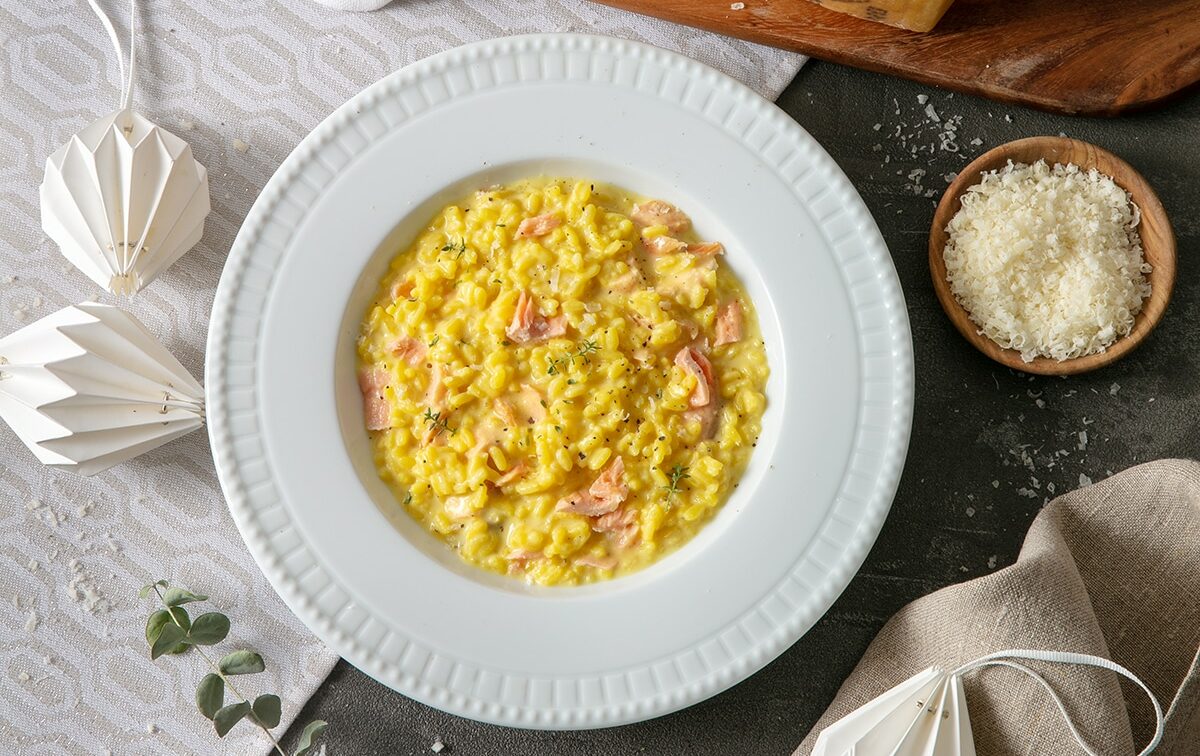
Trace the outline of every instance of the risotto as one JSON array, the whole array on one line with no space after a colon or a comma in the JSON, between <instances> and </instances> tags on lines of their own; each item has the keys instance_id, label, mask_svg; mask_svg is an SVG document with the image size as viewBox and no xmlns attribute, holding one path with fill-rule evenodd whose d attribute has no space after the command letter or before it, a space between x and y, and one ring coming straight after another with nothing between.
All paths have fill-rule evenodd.
<instances>
[{"instance_id":1,"label":"risotto","mask_svg":"<svg viewBox=\"0 0 1200 756\"><path fill-rule=\"evenodd\" d=\"M395 256L363 321L358 345L359 381L377 469L410 515L474 566L544 585L589 583L640 569L687 542L709 521L738 483L760 433L768 366L753 304L722 258L722 244L695 238L688 215L661 200L645 200L617 188L586 181L535 179L483 190L441 210L408 249Z\"/></svg>"}]
</instances>

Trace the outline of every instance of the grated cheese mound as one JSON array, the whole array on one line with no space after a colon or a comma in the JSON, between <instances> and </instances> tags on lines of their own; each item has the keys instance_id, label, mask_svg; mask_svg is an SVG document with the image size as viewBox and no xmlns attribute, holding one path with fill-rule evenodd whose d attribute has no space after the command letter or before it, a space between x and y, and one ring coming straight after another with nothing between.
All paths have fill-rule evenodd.
<instances>
[{"instance_id":1,"label":"grated cheese mound","mask_svg":"<svg viewBox=\"0 0 1200 756\"><path fill-rule=\"evenodd\" d=\"M981 331L1000 346L1018 350L1026 363L1041 355L1062 361L1103 351L1117 339L1128 334L1151 288L1145 276L1152 268L1144 260L1137 228L1141 213L1128 194L1109 177L1093 169L1085 172L1073 164L1048 166L1043 159L1032 165L1011 163L1001 170L984 173L981 182L964 193L961 208L948 225L944 257L952 293Z\"/></svg>"}]
</instances>

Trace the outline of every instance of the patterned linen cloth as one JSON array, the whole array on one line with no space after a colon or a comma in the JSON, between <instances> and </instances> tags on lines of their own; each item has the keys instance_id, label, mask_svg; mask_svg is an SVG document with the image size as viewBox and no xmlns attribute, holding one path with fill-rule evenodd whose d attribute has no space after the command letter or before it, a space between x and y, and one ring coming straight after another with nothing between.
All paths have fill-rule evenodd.
<instances>
[{"instance_id":1,"label":"patterned linen cloth","mask_svg":"<svg viewBox=\"0 0 1200 756\"><path fill-rule=\"evenodd\" d=\"M576 30L635 38L679 50L723 69L773 98L791 79L804 58L578 1L404 0L373 14L349 14L299 0L190 0L186 3L140 0L135 108L191 143L196 156L209 170L213 208L202 243L129 303L100 291L65 261L41 230L38 191L46 157L79 129L118 106L118 67L105 34L84 0L0 0L0 335L71 304L91 299L120 304L136 315L199 379L213 291L236 231L261 187L294 145L334 108L368 84L403 65L468 41L522 32ZM136 599L140 585L163 577L209 595L234 621L229 643L256 647L266 658L266 674L240 678L248 694L274 690L284 698L284 728L337 659L288 612L253 562L223 505L205 433L199 432L91 479L42 468L6 425L0 425L0 753L55 754L253 753L269 750L260 732L245 723L220 742L192 704L195 686L207 668L195 653L150 662L141 627L152 603ZM102 0L123 39L127 39L128 2Z\"/></svg>"}]
</instances>

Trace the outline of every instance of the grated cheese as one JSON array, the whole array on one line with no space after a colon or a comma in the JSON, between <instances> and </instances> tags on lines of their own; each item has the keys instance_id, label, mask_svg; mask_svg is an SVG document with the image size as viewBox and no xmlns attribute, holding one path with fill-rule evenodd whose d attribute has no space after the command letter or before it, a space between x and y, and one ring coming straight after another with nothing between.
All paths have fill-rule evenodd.
<instances>
[{"instance_id":1,"label":"grated cheese","mask_svg":"<svg viewBox=\"0 0 1200 756\"><path fill-rule=\"evenodd\" d=\"M1026 363L1039 356L1063 360L1101 352L1117 339L1128 334L1151 288L1145 276L1152 268L1144 261L1137 229L1141 214L1129 195L1110 178L1093 169L1085 172L1072 164L1050 166L1040 160L1032 165L1010 163L1002 170L989 172L963 195L962 207L946 227L949 237L944 253L948 280L955 297L969 313L980 332L1006 348L1018 350Z\"/></svg>"}]
</instances>

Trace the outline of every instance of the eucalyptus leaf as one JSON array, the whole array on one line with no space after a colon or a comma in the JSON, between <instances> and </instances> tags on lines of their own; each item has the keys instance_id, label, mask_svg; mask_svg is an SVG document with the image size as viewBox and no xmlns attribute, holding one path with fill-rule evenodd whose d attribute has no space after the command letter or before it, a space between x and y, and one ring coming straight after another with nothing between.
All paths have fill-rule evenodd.
<instances>
[{"instance_id":1,"label":"eucalyptus leaf","mask_svg":"<svg viewBox=\"0 0 1200 756\"><path fill-rule=\"evenodd\" d=\"M170 614L165 610L159 610L154 612L148 617L145 630L145 635L148 645L152 646L159 636L163 626L171 622Z\"/></svg>"},{"instance_id":2,"label":"eucalyptus leaf","mask_svg":"<svg viewBox=\"0 0 1200 756\"><path fill-rule=\"evenodd\" d=\"M186 642L199 645L213 645L220 642L226 638L230 629L230 622L227 616L218 612L210 612L198 616L191 625Z\"/></svg>"},{"instance_id":3,"label":"eucalyptus leaf","mask_svg":"<svg viewBox=\"0 0 1200 756\"><path fill-rule=\"evenodd\" d=\"M151 646L151 658L156 659L166 653L170 652L178 645L185 635L185 631L177 625L171 622L167 622L163 624Z\"/></svg>"},{"instance_id":4,"label":"eucalyptus leaf","mask_svg":"<svg viewBox=\"0 0 1200 756\"><path fill-rule=\"evenodd\" d=\"M276 727L280 723L281 713L281 699L275 694L264 694L259 696L254 700L252 710L255 717L264 726L268 729Z\"/></svg>"},{"instance_id":5,"label":"eucalyptus leaf","mask_svg":"<svg viewBox=\"0 0 1200 756\"><path fill-rule=\"evenodd\" d=\"M223 707L216 712L213 718L214 725L218 736L223 738L234 726L250 712L251 707L249 703L245 701L236 703Z\"/></svg>"},{"instance_id":6,"label":"eucalyptus leaf","mask_svg":"<svg viewBox=\"0 0 1200 756\"><path fill-rule=\"evenodd\" d=\"M168 611L174 623L182 628L186 632L191 628L192 624L190 617L186 609L178 607L171 607Z\"/></svg>"},{"instance_id":7,"label":"eucalyptus leaf","mask_svg":"<svg viewBox=\"0 0 1200 756\"><path fill-rule=\"evenodd\" d=\"M192 593L192 592L177 587L175 588L170 588L163 594L163 602L169 607L173 607L192 602L208 600L207 596Z\"/></svg>"},{"instance_id":8,"label":"eucalyptus leaf","mask_svg":"<svg viewBox=\"0 0 1200 756\"><path fill-rule=\"evenodd\" d=\"M223 706L225 681L218 675L214 673L208 673L202 679L196 691L196 704L201 713L207 718L212 720Z\"/></svg>"},{"instance_id":9,"label":"eucalyptus leaf","mask_svg":"<svg viewBox=\"0 0 1200 756\"><path fill-rule=\"evenodd\" d=\"M142 587L139 591L139 598L146 598L153 592L155 587L168 587L168 582L165 580L159 580L154 583Z\"/></svg>"},{"instance_id":10,"label":"eucalyptus leaf","mask_svg":"<svg viewBox=\"0 0 1200 756\"><path fill-rule=\"evenodd\" d=\"M158 610L148 617L145 633L148 644L153 648L156 641L159 637L163 627L169 624L173 624L171 614L166 610ZM177 655L187 650L187 644L180 642L165 652ZM186 612L179 608L171 609L171 613L183 612L182 616L177 615L176 619L181 621L185 628L189 626Z\"/></svg>"},{"instance_id":11,"label":"eucalyptus leaf","mask_svg":"<svg viewBox=\"0 0 1200 756\"><path fill-rule=\"evenodd\" d=\"M322 720L314 720L306 725L301 734L294 756L306 756L310 751L313 745L313 739L321 735L325 730L327 726L326 722Z\"/></svg>"},{"instance_id":12,"label":"eucalyptus leaf","mask_svg":"<svg viewBox=\"0 0 1200 756\"><path fill-rule=\"evenodd\" d=\"M264 672L265 664L262 658L258 653L247 650L238 650L225 655L220 661L218 666L222 673L229 675L236 675Z\"/></svg>"}]
</instances>

